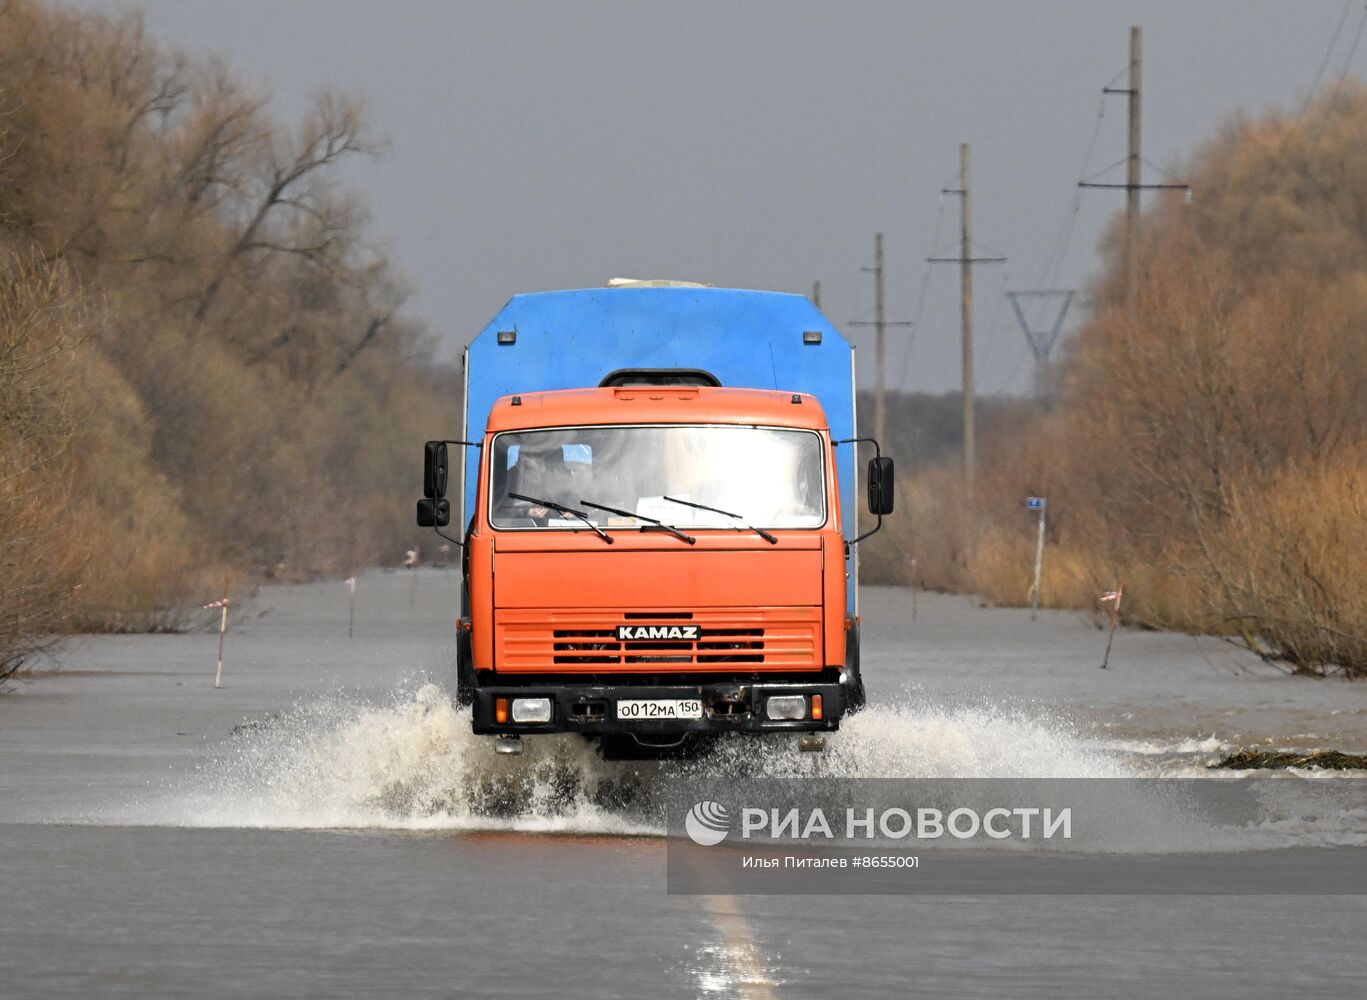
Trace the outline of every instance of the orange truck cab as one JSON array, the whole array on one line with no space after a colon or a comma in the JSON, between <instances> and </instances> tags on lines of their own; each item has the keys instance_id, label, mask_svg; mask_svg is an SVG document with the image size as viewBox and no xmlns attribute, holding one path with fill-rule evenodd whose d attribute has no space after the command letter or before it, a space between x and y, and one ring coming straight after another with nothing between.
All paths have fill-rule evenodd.
<instances>
[{"instance_id":1,"label":"orange truck cab","mask_svg":"<svg viewBox=\"0 0 1367 1000\"><path fill-rule=\"evenodd\" d=\"M516 296L466 351L465 425L482 427L482 438L428 441L418 521L464 546L462 606L457 629L457 697L472 710L473 732L498 737L498 750L517 753L528 736L569 731L599 740L608 756L658 756L694 749L721 735L797 734L803 750L823 747L821 736L865 701L858 646L856 517L853 498L855 429L853 350L812 305L798 296L660 283L626 283L625 287ZM877 522L893 508L892 462L869 440L868 507ZM458 499L460 538L440 531L451 523L450 448L464 448Z\"/></svg>"}]
</instances>

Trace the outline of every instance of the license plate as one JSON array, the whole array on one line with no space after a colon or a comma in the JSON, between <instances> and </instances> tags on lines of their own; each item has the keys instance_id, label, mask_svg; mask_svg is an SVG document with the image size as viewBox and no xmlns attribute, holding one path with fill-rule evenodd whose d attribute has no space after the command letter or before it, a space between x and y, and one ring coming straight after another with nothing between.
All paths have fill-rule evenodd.
<instances>
[{"instance_id":1,"label":"license plate","mask_svg":"<svg viewBox=\"0 0 1367 1000\"><path fill-rule=\"evenodd\" d=\"M702 715L702 705L700 699L633 699L617 701L617 718L646 720L653 719L700 719Z\"/></svg>"}]
</instances>

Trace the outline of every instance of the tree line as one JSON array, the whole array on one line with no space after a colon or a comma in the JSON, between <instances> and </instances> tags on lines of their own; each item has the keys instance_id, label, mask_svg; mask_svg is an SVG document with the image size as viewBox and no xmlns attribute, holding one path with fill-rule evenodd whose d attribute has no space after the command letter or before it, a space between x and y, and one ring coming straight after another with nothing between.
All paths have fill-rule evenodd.
<instances>
[{"instance_id":1,"label":"tree line","mask_svg":"<svg viewBox=\"0 0 1367 1000\"><path fill-rule=\"evenodd\" d=\"M392 561L418 539L409 512L415 445L457 412L458 378L434 360L432 337L403 311L405 284L367 234L365 209L338 181L339 166L382 151L359 103L341 94L321 93L298 122L283 122L270 111L269 95L241 81L218 59L192 59L149 40L139 16L103 17L24 0L0 2L0 677L14 670L62 631L174 627L188 604L219 592L226 580L296 579Z\"/></svg>"},{"instance_id":2,"label":"tree line","mask_svg":"<svg viewBox=\"0 0 1367 1000\"><path fill-rule=\"evenodd\" d=\"M1034 522L1021 507L1025 496L1047 495L1050 517L1042 597L1058 607L1095 608L1097 594L1125 584L1124 616L1134 624L1228 636L1296 672L1367 674L1367 87L1350 83L1302 110L1233 118L1189 163L1190 198L1163 196L1143 213L1140 275L1133 299L1128 294L1119 219L1103 240L1101 271L1085 294L1092 309L1061 365L1059 395L1050 409L1015 410L984 434L977 489L968 496L954 455L911 476L909 502L867 564L886 579L977 593L1010 605L1025 601L1033 568Z\"/></svg>"}]
</instances>

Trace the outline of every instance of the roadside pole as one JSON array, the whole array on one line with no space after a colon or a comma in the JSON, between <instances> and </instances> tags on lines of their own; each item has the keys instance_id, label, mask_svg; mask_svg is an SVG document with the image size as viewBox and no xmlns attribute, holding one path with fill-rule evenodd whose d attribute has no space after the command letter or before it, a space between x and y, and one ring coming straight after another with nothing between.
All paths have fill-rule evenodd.
<instances>
[{"instance_id":1,"label":"roadside pole","mask_svg":"<svg viewBox=\"0 0 1367 1000\"><path fill-rule=\"evenodd\" d=\"M205 609L221 608L219 639L216 670L214 686L216 689L221 688L221 680L224 652L224 645L228 612L230 602L228 585L226 582L222 599L203 605Z\"/></svg>"},{"instance_id":2,"label":"roadside pole","mask_svg":"<svg viewBox=\"0 0 1367 1000\"><path fill-rule=\"evenodd\" d=\"M417 568L419 560L419 552L417 548L411 548L406 551L403 566L410 571L409 604L409 611L413 610L415 606L417 583Z\"/></svg>"},{"instance_id":3,"label":"roadside pole","mask_svg":"<svg viewBox=\"0 0 1367 1000\"><path fill-rule=\"evenodd\" d=\"M912 616L914 622L918 620L918 601L917 592L921 586L919 564L918 560L913 558L910 563L912 571L912 585L911 589L912 605Z\"/></svg>"},{"instance_id":4,"label":"roadside pole","mask_svg":"<svg viewBox=\"0 0 1367 1000\"><path fill-rule=\"evenodd\" d=\"M1122 580L1117 589L1102 595L1099 599L1102 603L1108 603L1112 605L1111 609L1109 633L1108 640L1101 668L1106 670L1118 620L1118 613L1123 594L1124 586Z\"/></svg>"},{"instance_id":5,"label":"roadside pole","mask_svg":"<svg viewBox=\"0 0 1367 1000\"><path fill-rule=\"evenodd\" d=\"M1026 509L1038 511L1038 527L1033 580L1029 595L1031 602L1031 621L1036 620L1040 601L1041 580L1046 524L1047 497L1029 497L1026 501Z\"/></svg>"},{"instance_id":6,"label":"roadside pole","mask_svg":"<svg viewBox=\"0 0 1367 1000\"><path fill-rule=\"evenodd\" d=\"M348 578L345 582L349 591L348 639L353 639L354 623L355 599L357 581L354 575Z\"/></svg>"}]
</instances>

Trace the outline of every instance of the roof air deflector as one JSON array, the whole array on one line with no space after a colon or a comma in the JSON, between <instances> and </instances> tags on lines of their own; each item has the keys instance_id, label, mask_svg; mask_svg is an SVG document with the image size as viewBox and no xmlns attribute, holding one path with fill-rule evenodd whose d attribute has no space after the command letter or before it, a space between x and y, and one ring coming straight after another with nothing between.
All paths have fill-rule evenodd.
<instances>
[{"instance_id":1,"label":"roof air deflector","mask_svg":"<svg viewBox=\"0 0 1367 1000\"><path fill-rule=\"evenodd\" d=\"M650 386L696 386L721 387L721 382L715 375L703 369L685 368L625 368L615 370L607 374L599 383L600 387Z\"/></svg>"}]
</instances>

